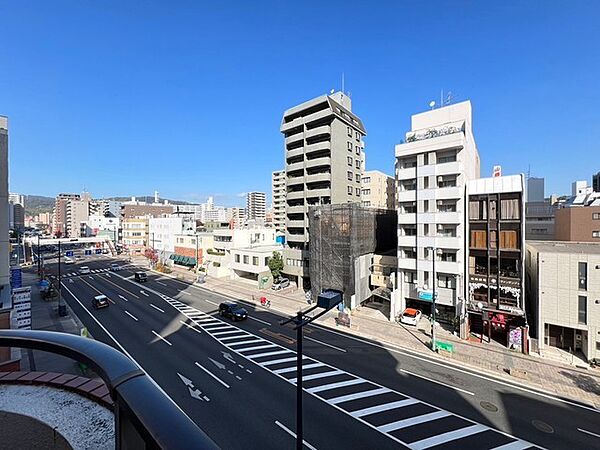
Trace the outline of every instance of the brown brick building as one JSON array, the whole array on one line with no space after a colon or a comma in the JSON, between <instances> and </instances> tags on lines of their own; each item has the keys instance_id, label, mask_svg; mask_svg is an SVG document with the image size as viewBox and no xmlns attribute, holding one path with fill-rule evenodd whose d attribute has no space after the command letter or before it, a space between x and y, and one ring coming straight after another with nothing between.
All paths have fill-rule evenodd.
<instances>
[{"instance_id":1,"label":"brown brick building","mask_svg":"<svg viewBox=\"0 0 600 450\"><path fill-rule=\"evenodd\" d=\"M555 239L563 241L590 242L600 242L600 206L586 206L582 207L575 207L561 208L556 211L555 220Z\"/></svg>"},{"instance_id":2,"label":"brown brick building","mask_svg":"<svg viewBox=\"0 0 600 450\"><path fill-rule=\"evenodd\" d=\"M151 217L159 217L165 214L172 214L174 209L173 210L173 205L121 205L121 218L130 218L150 216Z\"/></svg>"}]
</instances>

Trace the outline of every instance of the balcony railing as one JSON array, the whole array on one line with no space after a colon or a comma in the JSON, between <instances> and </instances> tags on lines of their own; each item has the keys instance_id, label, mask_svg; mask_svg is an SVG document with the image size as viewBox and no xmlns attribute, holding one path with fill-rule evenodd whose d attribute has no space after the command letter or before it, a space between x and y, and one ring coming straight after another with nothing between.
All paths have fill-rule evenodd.
<instances>
[{"instance_id":1,"label":"balcony railing","mask_svg":"<svg viewBox=\"0 0 600 450\"><path fill-rule=\"evenodd\" d=\"M191 448L218 449L216 445L160 388L136 363L117 350L101 342L65 333L45 331L17 330L0 330L0 346L7 347L29 348L58 354L86 364L100 376L108 388L114 403L115 428L117 435L115 439L117 449L140 448L187 449ZM18 448L18 443L13 443L14 448Z\"/></svg>"}]
</instances>

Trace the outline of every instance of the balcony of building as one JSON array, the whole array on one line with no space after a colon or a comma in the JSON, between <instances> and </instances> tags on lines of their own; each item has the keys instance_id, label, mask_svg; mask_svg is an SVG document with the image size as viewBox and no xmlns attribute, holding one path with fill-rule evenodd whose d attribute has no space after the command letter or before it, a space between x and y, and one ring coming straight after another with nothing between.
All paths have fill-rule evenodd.
<instances>
[{"instance_id":1,"label":"balcony of building","mask_svg":"<svg viewBox=\"0 0 600 450\"><path fill-rule=\"evenodd\" d=\"M305 206L302 204L303 205L289 206L286 209L286 210L288 214L293 214L304 213L306 210Z\"/></svg>"},{"instance_id":2,"label":"balcony of building","mask_svg":"<svg viewBox=\"0 0 600 450\"><path fill-rule=\"evenodd\" d=\"M302 190L298 191L287 192L286 197L286 198L288 201L288 202L292 200L299 200L304 199L304 191Z\"/></svg>"},{"instance_id":3,"label":"balcony of building","mask_svg":"<svg viewBox=\"0 0 600 450\"><path fill-rule=\"evenodd\" d=\"M293 149L301 143L303 143L304 138L304 134L300 132L301 133L294 134L290 136L285 138L285 145L288 146Z\"/></svg>"},{"instance_id":4,"label":"balcony of building","mask_svg":"<svg viewBox=\"0 0 600 450\"><path fill-rule=\"evenodd\" d=\"M323 142L319 142L312 144L306 145L304 148L304 152L308 155L310 155L316 152L329 151L330 151L331 147L331 145L330 141L321 141Z\"/></svg>"},{"instance_id":5,"label":"balcony of building","mask_svg":"<svg viewBox=\"0 0 600 450\"><path fill-rule=\"evenodd\" d=\"M325 156L321 157L312 159L307 159L305 166L308 169L315 169L319 167L328 168L332 167L331 166L331 158L329 156Z\"/></svg>"},{"instance_id":6,"label":"balcony of building","mask_svg":"<svg viewBox=\"0 0 600 450\"><path fill-rule=\"evenodd\" d=\"M331 180L331 173L328 171L324 171L322 172L308 173L305 179L307 186L314 183L325 182L330 184Z\"/></svg>"},{"instance_id":7,"label":"balcony of building","mask_svg":"<svg viewBox=\"0 0 600 450\"><path fill-rule=\"evenodd\" d=\"M291 173L296 172L302 172L304 168L304 162L305 161L301 160L300 161L296 161L291 163L287 163L286 166L286 171L287 179L289 180Z\"/></svg>"},{"instance_id":8,"label":"balcony of building","mask_svg":"<svg viewBox=\"0 0 600 450\"><path fill-rule=\"evenodd\" d=\"M302 146L298 147L287 150L285 155L287 159L300 157L300 156L304 155L304 148L305 147Z\"/></svg>"},{"instance_id":9,"label":"balcony of building","mask_svg":"<svg viewBox=\"0 0 600 450\"><path fill-rule=\"evenodd\" d=\"M298 117L288 122L285 122L281 125L280 130L283 133L290 133L294 131L296 129L300 128L300 131L302 131L304 122L302 117Z\"/></svg>"},{"instance_id":10,"label":"balcony of building","mask_svg":"<svg viewBox=\"0 0 600 450\"><path fill-rule=\"evenodd\" d=\"M305 133L306 139L314 138L324 136L322 137L327 136L331 134L331 127L328 125L322 125L324 126L320 126L307 130Z\"/></svg>"},{"instance_id":11,"label":"balcony of building","mask_svg":"<svg viewBox=\"0 0 600 450\"><path fill-rule=\"evenodd\" d=\"M303 120L307 127L312 126L315 122L318 123L325 121L330 123L333 117L333 112L328 108L315 112L311 113L311 114L304 116Z\"/></svg>"}]
</instances>

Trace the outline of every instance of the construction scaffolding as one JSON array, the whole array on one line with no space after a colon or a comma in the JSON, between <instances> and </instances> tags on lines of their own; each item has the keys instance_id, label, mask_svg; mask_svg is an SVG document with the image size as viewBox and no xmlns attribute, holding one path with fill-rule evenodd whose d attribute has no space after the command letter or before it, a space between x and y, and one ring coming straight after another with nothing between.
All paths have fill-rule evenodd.
<instances>
[{"instance_id":1,"label":"construction scaffolding","mask_svg":"<svg viewBox=\"0 0 600 450\"><path fill-rule=\"evenodd\" d=\"M309 208L309 230L310 240L309 249L310 257L309 270L311 282L311 291L313 298L326 289L338 290L343 293L344 304L349 306L351 297L355 292L355 260L365 254L388 251L397 247L397 216L396 211L364 207L359 204L349 203L348 204L322 205Z\"/></svg>"}]
</instances>

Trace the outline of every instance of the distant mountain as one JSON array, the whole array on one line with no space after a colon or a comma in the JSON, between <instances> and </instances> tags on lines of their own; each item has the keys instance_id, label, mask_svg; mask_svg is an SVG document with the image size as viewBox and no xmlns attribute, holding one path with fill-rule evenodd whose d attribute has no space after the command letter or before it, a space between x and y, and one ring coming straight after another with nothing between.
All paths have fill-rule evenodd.
<instances>
[{"instance_id":1,"label":"distant mountain","mask_svg":"<svg viewBox=\"0 0 600 450\"><path fill-rule=\"evenodd\" d=\"M41 196L35 195L25 195L25 214L34 216L40 213L48 212L52 212L56 200L52 197Z\"/></svg>"}]
</instances>

